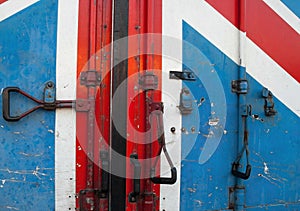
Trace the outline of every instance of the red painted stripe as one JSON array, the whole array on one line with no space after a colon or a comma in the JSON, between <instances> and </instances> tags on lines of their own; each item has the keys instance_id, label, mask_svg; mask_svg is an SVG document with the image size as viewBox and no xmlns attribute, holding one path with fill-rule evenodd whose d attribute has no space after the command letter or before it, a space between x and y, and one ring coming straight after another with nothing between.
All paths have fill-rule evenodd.
<instances>
[{"instance_id":1,"label":"red painted stripe","mask_svg":"<svg viewBox=\"0 0 300 211\"><path fill-rule=\"evenodd\" d=\"M246 0L240 1L243 3L240 7L237 0L226 0L222 1L214 0L206 0L212 6L234 25L241 30L246 32L248 37L257 45L277 63L299 82L300 82L300 60L298 55L300 51L300 37L298 33L265 3L260 0ZM239 23L238 12L236 11L241 11L241 23ZM238 8L246 8L240 10Z\"/></svg>"},{"instance_id":2,"label":"red painted stripe","mask_svg":"<svg viewBox=\"0 0 300 211\"><path fill-rule=\"evenodd\" d=\"M88 148L87 129L88 122L87 119L87 112L76 112L76 136L77 140L76 145L76 193L78 194L81 189L91 188L100 189L101 185L101 172L99 166L101 166L100 154L100 150L108 150L109 146L110 132L110 65L110 48L102 48L111 44L112 22L112 0L107 0L95 1L91 0L89 1L79 1L78 44L77 69L77 99L88 99L87 87L80 85L79 77L81 72L86 71L89 69L94 69L101 73L102 80L100 88L97 88L96 92L95 109L95 124L93 145L94 151L94 155L92 161L94 161L91 166L94 175L87 175L88 161L86 153ZM100 200L100 210L108 210L108 198L104 198ZM91 180L93 181L87 185L87 180ZM105 60L103 55L103 53L107 54ZM77 208L79 209L78 199L77 201Z\"/></svg>"},{"instance_id":3,"label":"red painted stripe","mask_svg":"<svg viewBox=\"0 0 300 211\"><path fill-rule=\"evenodd\" d=\"M8 0L0 0L0 4L1 4L7 1Z\"/></svg>"},{"instance_id":4,"label":"red painted stripe","mask_svg":"<svg viewBox=\"0 0 300 211\"><path fill-rule=\"evenodd\" d=\"M161 89L161 76L162 60L161 55L147 55L140 53L142 54L128 60L128 76L130 80L128 82L128 102L127 102L129 113L128 120L134 127L127 127L127 134L130 134L127 139L127 158L133 153L137 153L139 159L143 160L157 154L158 145L154 143L150 144L145 144L146 137L143 132L146 130L146 125L145 94L140 89L137 96L136 88L138 84L138 74L144 74L146 70L156 70L155 73L159 79L159 89ZM153 33L162 34L162 0L142 0L140 1L129 1L129 24L128 32L129 36L147 33ZM147 162L142 162L142 177L147 179L141 179L141 197L139 197L137 203L131 203L127 201L126 208L127 211L141 210L146 211L159 210L159 201L160 187L159 185L155 185L148 179L150 172L151 165ZM150 36L146 37L149 39L140 39L137 35L135 39L130 39L128 43L128 48L129 52L150 52L150 49L155 48L154 52L161 52L162 47L161 42L157 37L153 40ZM127 179L126 184L126 195L133 191L133 183L132 179ZM128 158L127 160L127 167L126 169L128 177L132 176L133 172L133 167ZM157 92L151 96L154 101L161 101L161 92ZM148 193L153 193L156 197L154 198L152 194ZM157 169L159 169L160 165L157 165ZM142 133L142 134L135 132L137 131Z\"/></svg>"}]
</instances>

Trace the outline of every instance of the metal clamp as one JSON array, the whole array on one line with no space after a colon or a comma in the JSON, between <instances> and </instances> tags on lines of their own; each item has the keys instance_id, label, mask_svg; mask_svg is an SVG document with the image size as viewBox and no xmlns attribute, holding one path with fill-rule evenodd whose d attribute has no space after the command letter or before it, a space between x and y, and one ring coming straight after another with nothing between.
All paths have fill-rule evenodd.
<instances>
[{"instance_id":1,"label":"metal clamp","mask_svg":"<svg viewBox=\"0 0 300 211\"><path fill-rule=\"evenodd\" d=\"M240 79L238 80L233 80L231 83L232 92L239 94L247 94L248 92L248 81L245 79Z\"/></svg>"},{"instance_id":2,"label":"metal clamp","mask_svg":"<svg viewBox=\"0 0 300 211\"><path fill-rule=\"evenodd\" d=\"M273 96L272 92L267 89L268 88L263 88L262 93L262 97L265 98L265 102L264 107L265 115L268 116L274 116L277 112L274 108L275 104L273 100Z\"/></svg>"},{"instance_id":3,"label":"metal clamp","mask_svg":"<svg viewBox=\"0 0 300 211\"><path fill-rule=\"evenodd\" d=\"M189 90L190 89L184 88L181 91L180 96L180 100L179 107L178 107L180 111L180 112L182 115L191 114L193 110L193 98Z\"/></svg>"},{"instance_id":4,"label":"metal clamp","mask_svg":"<svg viewBox=\"0 0 300 211\"><path fill-rule=\"evenodd\" d=\"M2 96L3 110L2 108L3 114L3 118L7 121L18 121L33 112L41 108L45 110L54 110L57 108L72 108L74 104L74 101L70 100L63 100L59 101L55 100L54 82L47 82L45 86L44 93L44 98L43 100L39 100L30 95L19 88L17 87L6 87L3 91ZM10 94L13 92L18 93L38 104L38 105L16 116L12 116L10 112L11 102L11 98Z\"/></svg>"},{"instance_id":5,"label":"metal clamp","mask_svg":"<svg viewBox=\"0 0 300 211\"><path fill-rule=\"evenodd\" d=\"M170 71L169 74L169 78L172 79L182 80L191 81L195 81L196 79L196 78L193 72L189 71L182 71L184 72L176 71Z\"/></svg>"},{"instance_id":6,"label":"metal clamp","mask_svg":"<svg viewBox=\"0 0 300 211\"><path fill-rule=\"evenodd\" d=\"M139 84L142 90L146 91L151 90L156 90L158 87L158 79L157 75L153 74L155 73L149 72L148 72L144 73L144 74L140 76L139 80Z\"/></svg>"}]
</instances>

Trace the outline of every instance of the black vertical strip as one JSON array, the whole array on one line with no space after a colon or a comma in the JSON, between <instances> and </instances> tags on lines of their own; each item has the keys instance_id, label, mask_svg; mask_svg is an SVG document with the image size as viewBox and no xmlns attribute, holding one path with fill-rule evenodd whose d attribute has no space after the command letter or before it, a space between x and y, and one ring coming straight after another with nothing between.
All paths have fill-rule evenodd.
<instances>
[{"instance_id":1,"label":"black vertical strip","mask_svg":"<svg viewBox=\"0 0 300 211\"><path fill-rule=\"evenodd\" d=\"M113 94L112 113L113 121L111 139L111 168L112 172L111 176L110 201L110 211L125 211L126 205L126 177L125 179L126 171L126 159L120 159L120 157L126 158L126 144L127 122L127 85L126 81L128 73L128 63L127 59L128 51L128 47L126 39L119 40L128 36L128 0L114 0L113 39L114 43L113 48L113 64L114 66L112 76L112 96ZM118 97L114 97L115 92L118 92ZM117 121L118 127L116 128L115 124ZM120 84L122 84L122 88L119 88ZM117 172L117 175L113 174Z\"/></svg>"}]
</instances>

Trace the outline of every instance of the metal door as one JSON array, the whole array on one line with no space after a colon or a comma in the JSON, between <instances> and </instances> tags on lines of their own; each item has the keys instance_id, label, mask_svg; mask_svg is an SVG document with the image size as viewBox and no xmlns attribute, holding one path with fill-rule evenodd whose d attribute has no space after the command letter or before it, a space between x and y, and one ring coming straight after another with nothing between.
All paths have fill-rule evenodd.
<instances>
[{"instance_id":1,"label":"metal door","mask_svg":"<svg viewBox=\"0 0 300 211\"><path fill-rule=\"evenodd\" d=\"M166 97L174 107L178 106L179 109L169 109L171 118L166 123L169 128L176 127L176 134L169 133L173 140L180 134L181 142L172 142L174 155L181 163L179 184L173 188L161 188L161 207L166 210L229 210L259 210L263 209L280 210L297 210L299 206L298 188L299 150L299 101L293 97L299 91L299 61L296 57L299 46L299 19L296 7L291 7L293 1L284 1L276 3L269 1L217 1L209 0L187 4L183 1L165 1L163 9L163 36L173 37L173 46L163 45L163 49L173 56L173 60L167 57L163 62L165 71L173 70L189 72L195 75L195 81L180 80L175 82L165 76L163 88L173 97ZM180 203L173 203L179 191ZM181 156L177 155L180 148Z\"/></svg>"},{"instance_id":2,"label":"metal door","mask_svg":"<svg viewBox=\"0 0 300 211\"><path fill-rule=\"evenodd\" d=\"M55 204L55 195L54 191L55 181L55 166L54 162L55 152L55 113L52 111L45 111L39 110L18 121L13 122L4 120L1 114L0 118L1 134L0 152L1 150L0 165L1 194L0 205L0 210L54 210ZM5 88L10 87L18 87L38 99L43 99L43 93L47 82L51 82L55 83L56 55L57 7L57 1L47 0L46 1L35 3L37 1L24 1L24 3L17 4L13 1L5 2L0 5L1 20L0 25L0 83L2 96ZM10 106L10 115L15 117L36 104L17 93L10 93ZM1 104L3 109L4 102L1 99Z\"/></svg>"}]
</instances>

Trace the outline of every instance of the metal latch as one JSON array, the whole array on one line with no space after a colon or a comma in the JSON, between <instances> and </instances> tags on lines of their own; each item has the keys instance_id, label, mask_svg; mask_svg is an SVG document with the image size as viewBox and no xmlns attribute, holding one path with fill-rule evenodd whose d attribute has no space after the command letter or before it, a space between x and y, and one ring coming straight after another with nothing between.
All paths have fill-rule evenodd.
<instances>
[{"instance_id":1,"label":"metal latch","mask_svg":"<svg viewBox=\"0 0 300 211\"><path fill-rule=\"evenodd\" d=\"M247 94L248 92L248 81L245 79L240 79L238 80L233 80L231 83L232 92L239 94Z\"/></svg>"},{"instance_id":2,"label":"metal latch","mask_svg":"<svg viewBox=\"0 0 300 211\"><path fill-rule=\"evenodd\" d=\"M135 153L134 153L130 155L130 159L131 163L134 167L134 171L133 186L133 192L129 193L129 202L137 202L137 198L140 194L140 185L141 169L141 165L139 161L138 160L138 155Z\"/></svg>"},{"instance_id":3,"label":"metal latch","mask_svg":"<svg viewBox=\"0 0 300 211\"><path fill-rule=\"evenodd\" d=\"M184 87L181 91L180 96L180 100L179 107L178 107L180 111L180 113L184 115L189 114L191 114L193 110L193 98L191 94L189 89L185 88Z\"/></svg>"},{"instance_id":4,"label":"metal latch","mask_svg":"<svg viewBox=\"0 0 300 211\"><path fill-rule=\"evenodd\" d=\"M191 81L195 81L196 79L196 78L193 72L185 70L185 71L182 72L178 71L170 71L169 74L169 78L172 79L182 80Z\"/></svg>"},{"instance_id":5,"label":"metal latch","mask_svg":"<svg viewBox=\"0 0 300 211\"><path fill-rule=\"evenodd\" d=\"M151 72L148 72L144 73L144 74L140 76L139 80L139 84L142 90L146 91L151 90L156 90L158 87L158 79L157 75L156 75Z\"/></svg>"},{"instance_id":6,"label":"metal latch","mask_svg":"<svg viewBox=\"0 0 300 211\"><path fill-rule=\"evenodd\" d=\"M55 100L55 87L53 82L50 81L45 83L44 94L43 100L40 100L35 98L17 87L7 87L3 90L2 97L3 109L2 107L3 113L3 118L7 121L18 121L24 117L37 110L41 108L41 109L50 110L54 110L57 108L72 108L74 104L74 101L70 100ZM12 116L11 114L10 107L10 100L11 102L10 94L14 92L22 95L31 100L37 104L36 106L16 116Z\"/></svg>"},{"instance_id":7,"label":"metal latch","mask_svg":"<svg viewBox=\"0 0 300 211\"><path fill-rule=\"evenodd\" d=\"M265 115L268 116L273 116L278 112L274 109L274 105L275 105L273 100L273 96L272 92L267 89L268 88L263 88L262 93L262 97L265 98L265 102L264 107Z\"/></svg>"}]
</instances>

